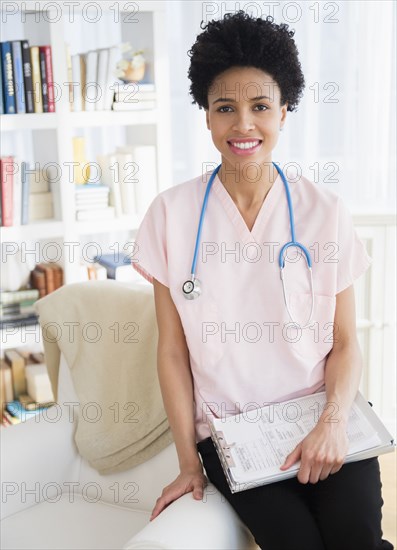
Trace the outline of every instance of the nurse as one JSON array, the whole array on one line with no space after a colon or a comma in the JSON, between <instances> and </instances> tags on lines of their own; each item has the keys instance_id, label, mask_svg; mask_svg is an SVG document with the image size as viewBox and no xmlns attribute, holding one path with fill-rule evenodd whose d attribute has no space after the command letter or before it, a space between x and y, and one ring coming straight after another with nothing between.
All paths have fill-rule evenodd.
<instances>
[{"instance_id":1,"label":"nurse","mask_svg":"<svg viewBox=\"0 0 397 550\"><path fill-rule=\"evenodd\" d=\"M159 334L158 351L158 371L163 400L179 458L180 474L160 495L153 510L151 520L173 501L190 491L199 500L209 479L223 494L252 533L260 548L275 550L372 550L394 548L382 538L381 517L382 498L378 457L343 465L348 447L346 429L348 414L358 389L363 366L356 333L353 283L372 263L353 226L351 216L340 197L303 176L292 179L285 173L292 203L296 239L310 251L314 301L306 256L299 247L291 246L285 256L285 293L281 282L278 258L284 244L291 241L291 228L285 183L272 158L279 134L287 122L287 112L296 110L305 84L292 31L285 25L277 25L272 18L256 19L240 11L207 23L191 49L189 75L193 100L205 111L207 127L222 160L216 165L203 161L203 174L160 193L151 204L138 231L132 266L153 285ZM289 454L281 468L285 470L301 460L297 477L231 494L209 433L208 418L225 416L325 390L337 423L328 421L330 409L326 409L310 434ZM195 268L191 269L201 210L206 197ZM185 282L194 277L201 285L195 299L187 299L192 287ZM213 178L207 198L205 189L212 174Z\"/></svg>"}]
</instances>

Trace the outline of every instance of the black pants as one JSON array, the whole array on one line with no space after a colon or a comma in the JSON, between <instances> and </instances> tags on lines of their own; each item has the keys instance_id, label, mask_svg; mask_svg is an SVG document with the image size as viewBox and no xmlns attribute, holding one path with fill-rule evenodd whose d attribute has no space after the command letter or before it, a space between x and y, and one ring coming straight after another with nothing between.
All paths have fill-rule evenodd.
<instances>
[{"instance_id":1,"label":"black pants","mask_svg":"<svg viewBox=\"0 0 397 550\"><path fill-rule=\"evenodd\" d=\"M301 484L296 477L235 493L231 493L211 437L197 443L197 449L201 456L207 477L232 506L254 537L257 544L263 550L393 550L393 544L382 539L381 520L381 508L383 504L378 457L344 464L338 472L314 484Z\"/></svg>"}]
</instances>

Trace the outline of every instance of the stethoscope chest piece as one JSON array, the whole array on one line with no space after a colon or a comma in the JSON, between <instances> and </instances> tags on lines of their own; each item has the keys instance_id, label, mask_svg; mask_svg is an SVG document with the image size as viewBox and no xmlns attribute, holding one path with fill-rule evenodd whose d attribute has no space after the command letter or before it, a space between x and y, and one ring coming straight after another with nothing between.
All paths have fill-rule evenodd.
<instances>
[{"instance_id":1,"label":"stethoscope chest piece","mask_svg":"<svg viewBox=\"0 0 397 550\"><path fill-rule=\"evenodd\" d=\"M183 293L185 298L189 300L192 300L198 298L201 294L201 283L197 278L193 278L193 279L185 281L182 287Z\"/></svg>"}]
</instances>

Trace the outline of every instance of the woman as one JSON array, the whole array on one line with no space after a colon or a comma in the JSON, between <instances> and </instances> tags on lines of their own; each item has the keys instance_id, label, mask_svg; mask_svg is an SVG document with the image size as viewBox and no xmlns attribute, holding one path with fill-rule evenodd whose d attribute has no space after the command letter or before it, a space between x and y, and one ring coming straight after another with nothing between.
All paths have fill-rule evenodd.
<instances>
[{"instance_id":1,"label":"woman","mask_svg":"<svg viewBox=\"0 0 397 550\"><path fill-rule=\"evenodd\" d=\"M137 250L132 266L153 284L159 333L158 370L163 399L179 458L180 475L162 491L153 510L151 520L173 501L191 490L195 499L201 499L208 479L221 491L253 534L259 547L274 550L343 550L393 548L381 535L381 487L378 457L343 465L348 447L346 428L348 413L359 386L362 362L356 335L353 282L369 267L371 261L354 229L350 214L338 196L303 177L288 182L294 213L297 240L311 250L315 303L311 312L311 287L304 253L300 248L287 249L286 285L283 291L278 261L281 246L291 240L289 210L282 178L271 158L288 111L295 110L305 84L292 34L286 25L276 25L271 17L257 20L240 11L208 24L192 46L189 75L193 100L205 110L207 127L222 158L217 173L213 166L205 165L203 175L159 193L150 206L136 236ZM324 390L334 409L336 424L325 420L330 411L326 409L313 430L286 458L282 471L301 459L297 477L231 494L210 436L207 419L240 413L247 405L263 406ZM209 176L213 175L202 223L196 263L190 268Z\"/></svg>"}]
</instances>

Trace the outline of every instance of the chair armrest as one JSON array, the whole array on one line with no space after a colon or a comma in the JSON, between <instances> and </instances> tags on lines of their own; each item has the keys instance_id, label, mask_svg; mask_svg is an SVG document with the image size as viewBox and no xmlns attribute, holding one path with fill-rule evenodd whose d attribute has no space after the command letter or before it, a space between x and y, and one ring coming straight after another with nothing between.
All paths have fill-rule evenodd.
<instances>
[{"instance_id":1,"label":"chair armrest","mask_svg":"<svg viewBox=\"0 0 397 550\"><path fill-rule=\"evenodd\" d=\"M146 549L177 550L201 550L208 549L215 550L236 549L253 550L258 548L250 532L241 521L231 506L210 481L204 490L203 498L199 500L194 499L192 492L185 494L167 507L151 522L135 535L123 546L123 550L142 550Z\"/></svg>"},{"instance_id":2,"label":"chair armrest","mask_svg":"<svg viewBox=\"0 0 397 550\"><path fill-rule=\"evenodd\" d=\"M36 416L16 425L1 428L0 434L1 442L1 462L2 496L1 519L36 504L45 499L57 498L62 491L68 489L66 482L78 481L80 458L75 447L73 439L74 425L69 419L68 411L57 405L49 408Z\"/></svg>"}]
</instances>

